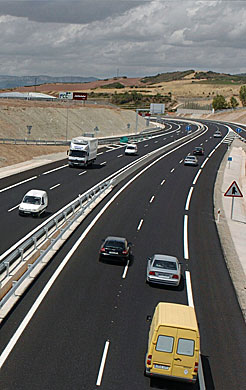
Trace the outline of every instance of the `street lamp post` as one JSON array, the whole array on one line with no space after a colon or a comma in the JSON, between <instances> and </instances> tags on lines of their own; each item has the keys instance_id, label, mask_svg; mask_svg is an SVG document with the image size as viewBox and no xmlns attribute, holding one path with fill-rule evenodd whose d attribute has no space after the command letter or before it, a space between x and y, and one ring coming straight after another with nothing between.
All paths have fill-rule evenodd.
<instances>
[{"instance_id":1,"label":"street lamp post","mask_svg":"<svg viewBox=\"0 0 246 390\"><path fill-rule=\"evenodd\" d=\"M66 123L66 142L68 139L68 106L67 104L67 108Z\"/></svg>"}]
</instances>

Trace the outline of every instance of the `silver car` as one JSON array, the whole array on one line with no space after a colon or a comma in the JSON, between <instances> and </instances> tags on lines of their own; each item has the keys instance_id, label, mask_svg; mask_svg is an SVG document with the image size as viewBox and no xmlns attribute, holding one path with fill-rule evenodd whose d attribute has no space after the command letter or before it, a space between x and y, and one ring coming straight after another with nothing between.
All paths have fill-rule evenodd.
<instances>
[{"instance_id":1,"label":"silver car","mask_svg":"<svg viewBox=\"0 0 246 390\"><path fill-rule=\"evenodd\" d=\"M184 160L184 165L186 165L197 166L198 164L198 160L196 156L188 155Z\"/></svg>"},{"instance_id":2,"label":"silver car","mask_svg":"<svg viewBox=\"0 0 246 390\"><path fill-rule=\"evenodd\" d=\"M176 257L168 255L154 254L153 256L148 258L147 266L147 270L146 281L149 283L153 283L169 285L177 286L180 284L181 276L181 265Z\"/></svg>"},{"instance_id":3,"label":"silver car","mask_svg":"<svg viewBox=\"0 0 246 390\"><path fill-rule=\"evenodd\" d=\"M222 133L220 131L216 131L213 135L214 138L222 138Z\"/></svg>"},{"instance_id":4,"label":"silver car","mask_svg":"<svg viewBox=\"0 0 246 390\"><path fill-rule=\"evenodd\" d=\"M136 144L128 144L125 149L125 155L136 155L138 151L138 148Z\"/></svg>"}]
</instances>

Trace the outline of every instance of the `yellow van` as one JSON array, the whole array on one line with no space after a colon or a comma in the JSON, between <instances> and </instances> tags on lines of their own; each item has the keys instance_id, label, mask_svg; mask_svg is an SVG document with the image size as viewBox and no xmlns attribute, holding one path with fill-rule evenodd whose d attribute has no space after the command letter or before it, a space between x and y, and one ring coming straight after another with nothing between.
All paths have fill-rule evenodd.
<instances>
[{"instance_id":1,"label":"yellow van","mask_svg":"<svg viewBox=\"0 0 246 390\"><path fill-rule=\"evenodd\" d=\"M179 304L160 302L156 307L152 320L149 333L148 348L145 364L145 372L147 376L154 376L194 383L196 382L198 370L200 345L200 337L194 308L189 306Z\"/></svg>"}]
</instances>

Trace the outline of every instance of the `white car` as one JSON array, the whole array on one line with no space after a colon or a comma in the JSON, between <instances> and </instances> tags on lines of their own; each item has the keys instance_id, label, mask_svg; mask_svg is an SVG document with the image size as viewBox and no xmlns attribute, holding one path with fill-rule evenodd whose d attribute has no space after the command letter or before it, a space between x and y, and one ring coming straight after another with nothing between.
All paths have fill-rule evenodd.
<instances>
[{"instance_id":1,"label":"white car","mask_svg":"<svg viewBox=\"0 0 246 390\"><path fill-rule=\"evenodd\" d=\"M198 160L196 156L188 155L184 160L184 165L197 166L198 164Z\"/></svg>"},{"instance_id":2,"label":"white car","mask_svg":"<svg viewBox=\"0 0 246 390\"><path fill-rule=\"evenodd\" d=\"M48 196L46 192L42 190L29 190L25 195L22 201L19 206L19 214L21 215L25 215L40 216L46 209L48 205Z\"/></svg>"},{"instance_id":3,"label":"white car","mask_svg":"<svg viewBox=\"0 0 246 390\"><path fill-rule=\"evenodd\" d=\"M222 133L220 131L216 131L213 135L214 138L222 138Z\"/></svg>"},{"instance_id":4,"label":"white car","mask_svg":"<svg viewBox=\"0 0 246 390\"><path fill-rule=\"evenodd\" d=\"M138 151L137 145L135 144L128 144L125 149L125 155L136 155Z\"/></svg>"}]
</instances>

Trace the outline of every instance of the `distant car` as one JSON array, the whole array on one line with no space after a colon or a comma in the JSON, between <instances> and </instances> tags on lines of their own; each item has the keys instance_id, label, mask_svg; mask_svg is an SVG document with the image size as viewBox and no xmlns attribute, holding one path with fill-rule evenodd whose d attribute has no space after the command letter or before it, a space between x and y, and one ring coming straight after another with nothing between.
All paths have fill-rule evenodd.
<instances>
[{"instance_id":1,"label":"distant car","mask_svg":"<svg viewBox=\"0 0 246 390\"><path fill-rule=\"evenodd\" d=\"M184 160L184 165L186 165L197 166L198 164L198 160L196 156L188 155Z\"/></svg>"},{"instance_id":2,"label":"distant car","mask_svg":"<svg viewBox=\"0 0 246 390\"><path fill-rule=\"evenodd\" d=\"M100 254L100 259L111 258L119 259L124 261L129 259L131 250L131 245L132 244L128 243L127 239L122 237L108 236L104 241L100 249L99 256Z\"/></svg>"},{"instance_id":3,"label":"distant car","mask_svg":"<svg viewBox=\"0 0 246 390\"><path fill-rule=\"evenodd\" d=\"M138 151L137 145L135 144L128 144L125 149L125 154L128 155L136 155Z\"/></svg>"},{"instance_id":4,"label":"distant car","mask_svg":"<svg viewBox=\"0 0 246 390\"><path fill-rule=\"evenodd\" d=\"M193 151L193 155L204 155L204 149L201 147L195 147Z\"/></svg>"},{"instance_id":5,"label":"distant car","mask_svg":"<svg viewBox=\"0 0 246 390\"><path fill-rule=\"evenodd\" d=\"M214 138L222 138L222 133L220 131L216 131L213 135Z\"/></svg>"},{"instance_id":6,"label":"distant car","mask_svg":"<svg viewBox=\"0 0 246 390\"><path fill-rule=\"evenodd\" d=\"M176 257L168 255L158 254L154 254L153 256L148 258L147 267L147 271L146 280L148 283L152 283L170 285L177 286L180 284L181 276L181 265Z\"/></svg>"},{"instance_id":7,"label":"distant car","mask_svg":"<svg viewBox=\"0 0 246 390\"><path fill-rule=\"evenodd\" d=\"M25 195L22 201L19 206L19 214L22 215L26 215L39 216L43 213L44 213L48 205L48 196L46 192L42 190L29 190Z\"/></svg>"}]
</instances>

